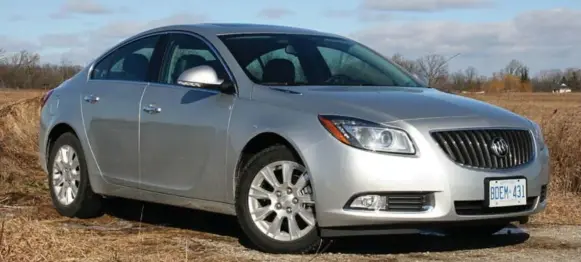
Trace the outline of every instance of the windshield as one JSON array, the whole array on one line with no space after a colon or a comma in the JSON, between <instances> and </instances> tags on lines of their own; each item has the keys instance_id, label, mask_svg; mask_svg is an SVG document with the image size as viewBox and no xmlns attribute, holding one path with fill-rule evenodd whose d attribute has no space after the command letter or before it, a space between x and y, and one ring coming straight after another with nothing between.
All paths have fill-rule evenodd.
<instances>
[{"instance_id":1,"label":"windshield","mask_svg":"<svg viewBox=\"0 0 581 262\"><path fill-rule=\"evenodd\" d=\"M290 86L301 85L364 86L426 87L421 82L372 50L354 41L334 37L292 34L237 34L219 36L250 79L258 84L269 85L286 85Z\"/></svg>"}]
</instances>

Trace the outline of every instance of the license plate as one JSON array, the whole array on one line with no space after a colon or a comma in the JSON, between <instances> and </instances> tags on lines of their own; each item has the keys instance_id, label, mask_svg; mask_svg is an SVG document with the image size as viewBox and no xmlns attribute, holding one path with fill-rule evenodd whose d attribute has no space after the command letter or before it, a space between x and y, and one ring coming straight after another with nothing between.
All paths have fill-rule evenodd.
<instances>
[{"instance_id":1,"label":"license plate","mask_svg":"<svg viewBox=\"0 0 581 262\"><path fill-rule=\"evenodd\" d=\"M488 185L488 207L498 207L515 206L526 205L527 197L527 186L526 179L522 178L518 179L509 179L489 180Z\"/></svg>"}]
</instances>

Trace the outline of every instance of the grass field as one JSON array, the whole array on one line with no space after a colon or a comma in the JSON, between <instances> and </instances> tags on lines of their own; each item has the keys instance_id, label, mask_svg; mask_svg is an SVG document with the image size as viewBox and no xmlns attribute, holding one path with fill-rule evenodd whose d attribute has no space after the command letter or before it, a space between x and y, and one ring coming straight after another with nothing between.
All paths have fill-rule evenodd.
<instances>
[{"instance_id":1,"label":"grass field","mask_svg":"<svg viewBox=\"0 0 581 262\"><path fill-rule=\"evenodd\" d=\"M245 250L233 248L229 243L237 241L238 229L232 218L200 212L160 206L148 206L144 211L141 204L130 202L122 208L112 208L108 215L98 219L82 221L60 217L52 208L47 190L47 181L37 162L37 132L41 91L13 91L0 89L0 222L0 261L59 261L70 258L74 261L183 261L187 255L191 259L202 256L206 261L257 260L263 259L252 254L241 258ZM550 205L544 213L533 218L532 224L581 224L581 113L581 94L523 94L513 93L500 95L473 95L473 97L501 106L530 118L541 124L551 155L552 176L549 191ZM170 213L175 217L185 217L182 221L158 215ZM173 227L162 227L166 223L172 223ZM147 223L134 223L142 219ZM290 260L298 259L291 256Z\"/></svg>"}]
</instances>

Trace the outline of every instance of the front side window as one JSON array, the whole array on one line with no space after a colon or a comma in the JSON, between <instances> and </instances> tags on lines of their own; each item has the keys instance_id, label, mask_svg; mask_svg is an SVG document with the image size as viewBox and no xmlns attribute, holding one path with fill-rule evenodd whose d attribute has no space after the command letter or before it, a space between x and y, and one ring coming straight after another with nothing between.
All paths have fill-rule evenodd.
<instances>
[{"instance_id":1,"label":"front side window","mask_svg":"<svg viewBox=\"0 0 581 262\"><path fill-rule=\"evenodd\" d=\"M368 48L354 41L333 37L293 34L238 34L219 36L250 79L258 84L269 85L290 85L363 86L379 86L424 87L421 83L389 61Z\"/></svg>"},{"instance_id":2,"label":"front side window","mask_svg":"<svg viewBox=\"0 0 581 262\"><path fill-rule=\"evenodd\" d=\"M160 37L156 35L137 40L119 48L97 63L94 67L92 72L91 79L110 80L141 81L147 81L147 77L150 63L155 47Z\"/></svg>"},{"instance_id":3,"label":"front side window","mask_svg":"<svg viewBox=\"0 0 581 262\"><path fill-rule=\"evenodd\" d=\"M224 67L214 54L208 45L198 38L187 34L171 34L169 38L167 50L162 67L162 71L159 82L165 84L177 84L177 80L182 73L188 69L203 65L211 66L217 72L219 79L228 79L227 73Z\"/></svg>"}]
</instances>

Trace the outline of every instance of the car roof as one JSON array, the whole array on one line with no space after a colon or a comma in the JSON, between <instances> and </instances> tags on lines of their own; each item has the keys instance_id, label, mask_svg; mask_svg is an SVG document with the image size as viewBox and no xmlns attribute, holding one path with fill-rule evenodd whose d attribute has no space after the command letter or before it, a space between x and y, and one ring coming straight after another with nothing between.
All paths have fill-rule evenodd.
<instances>
[{"instance_id":1,"label":"car roof","mask_svg":"<svg viewBox=\"0 0 581 262\"><path fill-rule=\"evenodd\" d=\"M258 24L246 23L200 23L198 24L180 24L164 26L151 29L140 34L146 34L156 32L172 30L181 30L194 32L203 35L217 35L262 33L304 34L337 37L344 38L341 36L324 32L308 29L296 27L277 25Z\"/></svg>"}]
</instances>

